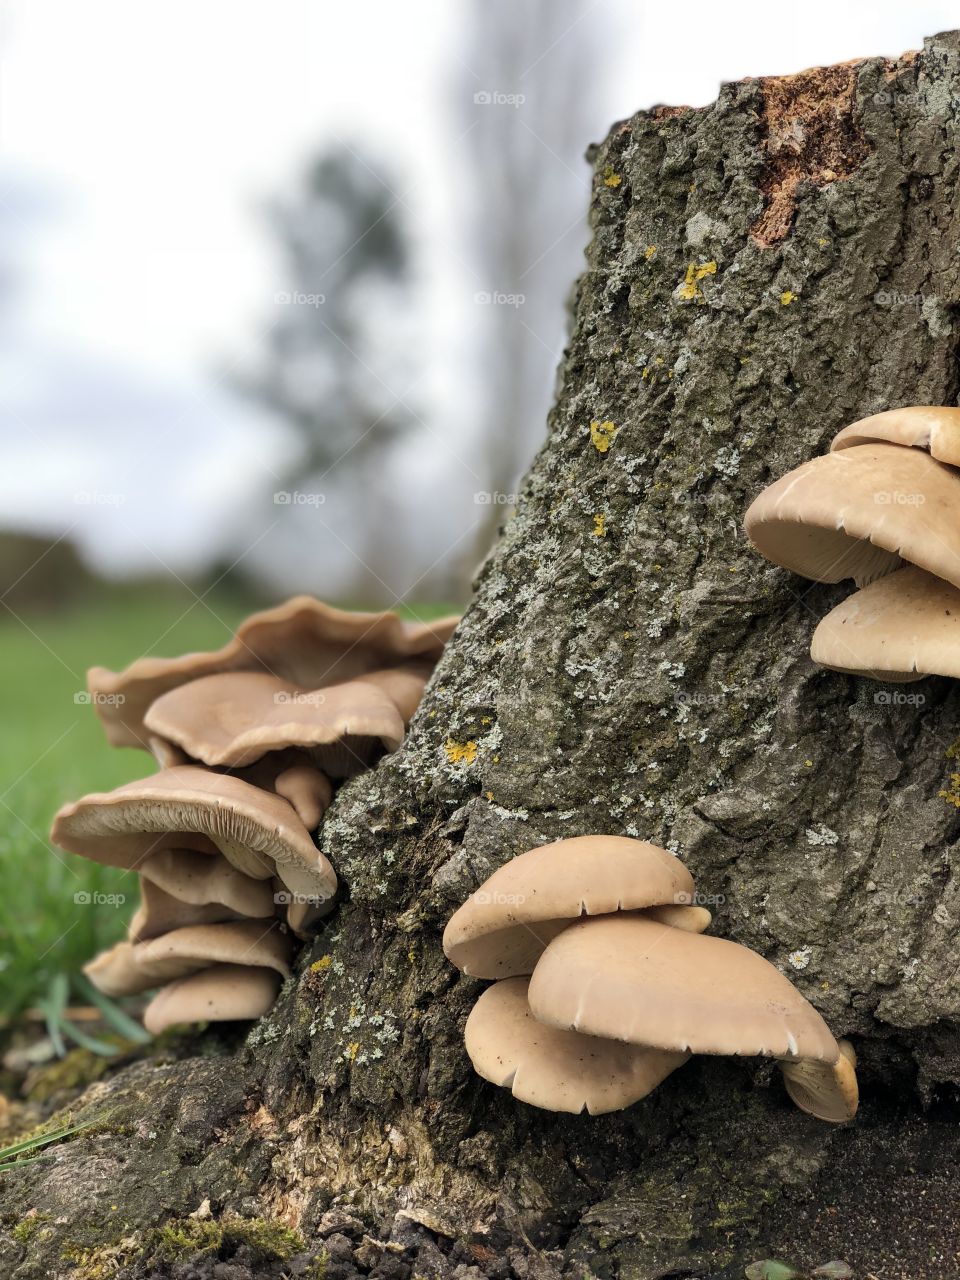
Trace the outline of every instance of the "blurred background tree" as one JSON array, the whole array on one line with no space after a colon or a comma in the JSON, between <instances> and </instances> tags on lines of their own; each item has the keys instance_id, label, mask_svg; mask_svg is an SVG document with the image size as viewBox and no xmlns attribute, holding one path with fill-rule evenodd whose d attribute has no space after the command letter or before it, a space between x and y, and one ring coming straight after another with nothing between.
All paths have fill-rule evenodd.
<instances>
[{"instance_id":1,"label":"blurred background tree","mask_svg":"<svg viewBox=\"0 0 960 1280\"><path fill-rule=\"evenodd\" d=\"M580 268L586 239L590 174L583 155L599 117L602 47L614 27L606 13L598 23L595 4L580 0L558 4L553 0L469 0L459 63L464 81L455 90L469 162L463 223L465 248L479 278L476 365L482 372L482 463L489 492L509 496L542 441L559 356L566 332L565 298ZM509 503L489 503L475 550L486 552Z\"/></svg>"},{"instance_id":2,"label":"blurred background tree","mask_svg":"<svg viewBox=\"0 0 960 1280\"><path fill-rule=\"evenodd\" d=\"M273 544L309 545L311 523L335 486L340 506L346 495L354 517L340 535L353 560L350 594L375 599L383 596L391 570L394 540L386 535L395 505L389 463L391 453L418 418L402 393L412 382L418 358L409 244L390 176L353 146L339 145L320 154L291 195L277 200L270 208L270 224L282 248L288 286L275 296L277 317L267 331L262 366L251 392L295 427L301 450L282 474L274 497L280 518Z\"/></svg>"}]
</instances>

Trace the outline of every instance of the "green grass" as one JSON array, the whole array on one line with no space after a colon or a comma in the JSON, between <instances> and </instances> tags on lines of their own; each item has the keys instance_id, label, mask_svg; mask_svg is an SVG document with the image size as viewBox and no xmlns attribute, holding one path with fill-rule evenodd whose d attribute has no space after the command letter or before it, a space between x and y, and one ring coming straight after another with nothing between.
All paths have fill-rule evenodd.
<instances>
[{"instance_id":1,"label":"green grass","mask_svg":"<svg viewBox=\"0 0 960 1280\"><path fill-rule=\"evenodd\" d=\"M207 608L185 593L162 589L114 592L78 611L33 615L19 620L0 610L0 815L0 1020L7 1020L46 997L59 974L74 980L84 962L99 950L122 937L137 897L136 876L77 858L51 846L47 836L51 820L58 807L91 791L105 791L154 770L153 762L143 751L109 748L93 708L83 702L86 668L96 664L118 669L146 652L169 656L190 650L220 647L252 606L234 596L210 597ZM419 617L437 616L449 610L417 606Z\"/></svg>"}]
</instances>

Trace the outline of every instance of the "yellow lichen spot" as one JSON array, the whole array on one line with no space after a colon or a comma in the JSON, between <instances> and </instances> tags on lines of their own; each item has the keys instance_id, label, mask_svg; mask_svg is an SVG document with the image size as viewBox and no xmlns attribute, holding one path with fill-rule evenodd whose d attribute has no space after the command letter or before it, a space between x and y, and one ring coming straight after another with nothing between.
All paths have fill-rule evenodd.
<instances>
[{"instance_id":1,"label":"yellow lichen spot","mask_svg":"<svg viewBox=\"0 0 960 1280\"><path fill-rule=\"evenodd\" d=\"M603 454L608 451L618 431L616 425L610 420L600 422L595 420L590 423L590 432L592 444L599 453Z\"/></svg>"},{"instance_id":2,"label":"yellow lichen spot","mask_svg":"<svg viewBox=\"0 0 960 1280\"><path fill-rule=\"evenodd\" d=\"M356 1016L357 1010L355 1005L351 1005L348 1016L352 1019Z\"/></svg>"},{"instance_id":3,"label":"yellow lichen spot","mask_svg":"<svg viewBox=\"0 0 960 1280\"><path fill-rule=\"evenodd\" d=\"M813 768L813 761L809 759L804 759L804 768Z\"/></svg>"},{"instance_id":4,"label":"yellow lichen spot","mask_svg":"<svg viewBox=\"0 0 960 1280\"><path fill-rule=\"evenodd\" d=\"M351 1042L348 1047L348 1057L351 1062L355 1060L360 1048L360 1042Z\"/></svg>"},{"instance_id":5,"label":"yellow lichen spot","mask_svg":"<svg viewBox=\"0 0 960 1280\"><path fill-rule=\"evenodd\" d=\"M481 717L480 723L484 725L488 725L492 722L492 718L489 716Z\"/></svg>"},{"instance_id":6,"label":"yellow lichen spot","mask_svg":"<svg viewBox=\"0 0 960 1280\"><path fill-rule=\"evenodd\" d=\"M617 174L611 165L607 165L604 170L604 185L610 188L616 188L620 186L622 181L621 175Z\"/></svg>"},{"instance_id":7,"label":"yellow lichen spot","mask_svg":"<svg viewBox=\"0 0 960 1280\"><path fill-rule=\"evenodd\" d=\"M651 260L656 254L658 248L654 245L648 245L645 250L644 256L647 261Z\"/></svg>"},{"instance_id":8,"label":"yellow lichen spot","mask_svg":"<svg viewBox=\"0 0 960 1280\"><path fill-rule=\"evenodd\" d=\"M604 514L598 513L593 516L594 526L592 533L596 537L606 537L606 520Z\"/></svg>"},{"instance_id":9,"label":"yellow lichen spot","mask_svg":"<svg viewBox=\"0 0 960 1280\"><path fill-rule=\"evenodd\" d=\"M674 371L675 370L672 369L668 370L667 375L668 379L672 379L674 376Z\"/></svg>"},{"instance_id":10,"label":"yellow lichen spot","mask_svg":"<svg viewBox=\"0 0 960 1280\"><path fill-rule=\"evenodd\" d=\"M611 355L618 355L622 353L622 347L618 344L613 347L611 351Z\"/></svg>"},{"instance_id":11,"label":"yellow lichen spot","mask_svg":"<svg viewBox=\"0 0 960 1280\"><path fill-rule=\"evenodd\" d=\"M643 380L649 379L650 375L650 371L649 367L645 366L642 371L641 376Z\"/></svg>"},{"instance_id":12,"label":"yellow lichen spot","mask_svg":"<svg viewBox=\"0 0 960 1280\"><path fill-rule=\"evenodd\" d=\"M414 948L409 949L407 954L408 962L412 964L414 962L416 953Z\"/></svg>"},{"instance_id":13,"label":"yellow lichen spot","mask_svg":"<svg viewBox=\"0 0 960 1280\"><path fill-rule=\"evenodd\" d=\"M789 306L797 299L797 295L792 290L786 289L780 295L780 301L782 306Z\"/></svg>"},{"instance_id":14,"label":"yellow lichen spot","mask_svg":"<svg viewBox=\"0 0 960 1280\"><path fill-rule=\"evenodd\" d=\"M654 572L662 572L662 565L659 563L654 563L652 567Z\"/></svg>"},{"instance_id":15,"label":"yellow lichen spot","mask_svg":"<svg viewBox=\"0 0 960 1280\"><path fill-rule=\"evenodd\" d=\"M718 268L717 262L712 260L701 264L689 263L684 280L678 289L678 296L681 300L690 301L704 298L698 282L711 275L716 275Z\"/></svg>"},{"instance_id":16,"label":"yellow lichen spot","mask_svg":"<svg viewBox=\"0 0 960 1280\"><path fill-rule=\"evenodd\" d=\"M445 750L450 764L457 764L464 763L469 765L475 762L477 755L477 744L475 740L471 740L461 743L449 738L445 744Z\"/></svg>"},{"instance_id":17,"label":"yellow lichen spot","mask_svg":"<svg viewBox=\"0 0 960 1280\"><path fill-rule=\"evenodd\" d=\"M319 973L324 972L329 969L332 963L332 955L326 954L310 966L310 972L315 973Z\"/></svg>"},{"instance_id":18,"label":"yellow lichen spot","mask_svg":"<svg viewBox=\"0 0 960 1280\"><path fill-rule=\"evenodd\" d=\"M485 797L488 801L493 802L494 800L494 793L488 790L484 793Z\"/></svg>"},{"instance_id":19,"label":"yellow lichen spot","mask_svg":"<svg viewBox=\"0 0 960 1280\"><path fill-rule=\"evenodd\" d=\"M819 247L825 247L829 242L828 237L820 237L817 242Z\"/></svg>"}]
</instances>

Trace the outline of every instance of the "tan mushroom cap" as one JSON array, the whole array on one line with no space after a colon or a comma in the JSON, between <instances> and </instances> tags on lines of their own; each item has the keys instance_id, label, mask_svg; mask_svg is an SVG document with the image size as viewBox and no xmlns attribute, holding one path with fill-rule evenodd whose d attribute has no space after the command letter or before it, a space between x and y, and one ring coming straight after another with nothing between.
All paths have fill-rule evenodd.
<instances>
[{"instance_id":1,"label":"tan mushroom cap","mask_svg":"<svg viewBox=\"0 0 960 1280\"><path fill-rule=\"evenodd\" d=\"M403 720L405 725L409 724L421 701L426 684L433 670L433 663L412 663L382 670L367 672L356 678L383 691L395 705Z\"/></svg>"},{"instance_id":2,"label":"tan mushroom cap","mask_svg":"<svg viewBox=\"0 0 960 1280\"><path fill-rule=\"evenodd\" d=\"M452 916L443 934L443 950L452 963L472 977L501 978L531 973L546 946L577 918L688 901L695 888L689 872L676 857L647 842L616 836L590 835L558 841L523 853L498 869Z\"/></svg>"},{"instance_id":3,"label":"tan mushroom cap","mask_svg":"<svg viewBox=\"0 0 960 1280\"><path fill-rule=\"evenodd\" d=\"M840 1051L823 1018L775 967L744 946L709 935L691 933L636 916L613 915L576 923L548 945L531 978L528 1001L536 1018L553 1026L674 1051L721 1055L763 1055L781 1058L809 1058L834 1064Z\"/></svg>"},{"instance_id":4,"label":"tan mushroom cap","mask_svg":"<svg viewBox=\"0 0 960 1280\"><path fill-rule=\"evenodd\" d=\"M316 767L304 764L289 767L278 773L273 784L274 791L289 802L303 822L308 831L313 831L318 827L326 810L332 801L333 789L329 779Z\"/></svg>"},{"instance_id":5,"label":"tan mushroom cap","mask_svg":"<svg viewBox=\"0 0 960 1280\"><path fill-rule=\"evenodd\" d=\"M150 733L178 746L191 757L213 767L240 768L254 763L268 753L294 747L315 749L338 743L342 738L378 740L388 751L396 750L404 736L404 721L388 693L367 681L352 681L309 691L265 672L232 672L203 677L161 695L148 709L143 721ZM328 764L321 753L316 760L322 765ZM363 747L355 753L363 758Z\"/></svg>"},{"instance_id":6,"label":"tan mushroom cap","mask_svg":"<svg viewBox=\"0 0 960 1280\"><path fill-rule=\"evenodd\" d=\"M220 854L203 854L187 849L166 849L150 855L139 867L141 878L154 884L182 903L198 905L221 904L236 912L238 916L249 918L269 918L273 913L273 897L269 883L246 876Z\"/></svg>"},{"instance_id":7,"label":"tan mushroom cap","mask_svg":"<svg viewBox=\"0 0 960 1280\"><path fill-rule=\"evenodd\" d=\"M234 638L218 651L189 654L173 659L141 658L119 673L95 666L88 674L88 686L110 742L116 746L147 747L148 734L142 721L150 705L169 690L211 674L234 671L265 671L307 690L339 683L369 672L414 662L435 664L460 618L452 616L425 622L406 622L393 613L368 613L339 610L307 596L298 596L275 608L249 616L238 629Z\"/></svg>"},{"instance_id":8,"label":"tan mushroom cap","mask_svg":"<svg viewBox=\"0 0 960 1280\"><path fill-rule=\"evenodd\" d=\"M99 955L84 968L86 975L104 994L115 996L136 994L218 963L232 963L273 969L283 977L288 976L292 944L288 935L262 921L240 921L183 927L143 942L121 942Z\"/></svg>"},{"instance_id":9,"label":"tan mushroom cap","mask_svg":"<svg viewBox=\"0 0 960 1280\"><path fill-rule=\"evenodd\" d=\"M925 452L887 444L856 446L812 459L772 484L754 500L745 517L745 530L760 552L771 562L818 582L838 582L850 576L861 586L900 567L901 557L960 587L960 524L955 517L960 505L960 475Z\"/></svg>"},{"instance_id":10,"label":"tan mushroom cap","mask_svg":"<svg viewBox=\"0 0 960 1280\"><path fill-rule=\"evenodd\" d=\"M184 849L167 849L151 855L140 866L141 904L130 923L127 937L132 941L144 941L174 929L193 925L219 923L239 919L269 919L274 915L275 905L271 882L246 877L219 854L206 854Z\"/></svg>"},{"instance_id":11,"label":"tan mushroom cap","mask_svg":"<svg viewBox=\"0 0 960 1280\"><path fill-rule=\"evenodd\" d=\"M234 867L254 879L268 880L276 873L292 891L331 900L338 884L332 866L314 845L310 835L288 802L240 779L194 766L182 766L124 785L111 792L91 794L61 809L54 819L52 838L60 847L107 865L136 869L157 850L183 846L218 849Z\"/></svg>"},{"instance_id":12,"label":"tan mushroom cap","mask_svg":"<svg viewBox=\"0 0 960 1280\"><path fill-rule=\"evenodd\" d=\"M816 663L829 668L888 682L911 682L932 674L960 678L960 589L918 568L909 565L857 591L828 613L815 629L811 643L811 657Z\"/></svg>"},{"instance_id":13,"label":"tan mushroom cap","mask_svg":"<svg viewBox=\"0 0 960 1280\"><path fill-rule=\"evenodd\" d=\"M260 1017L270 1009L275 1001L282 980L279 974L271 970L235 964L223 964L210 967L165 986L149 1003L144 1014L144 1027L155 1036L173 1025L217 1021L252 1020Z\"/></svg>"},{"instance_id":14,"label":"tan mushroom cap","mask_svg":"<svg viewBox=\"0 0 960 1280\"><path fill-rule=\"evenodd\" d=\"M820 1120L832 1123L845 1123L854 1117L858 1109L859 1093L856 1072L856 1055L852 1045L846 1039L838 1042L839 1058L832 1064L809 1060L781 1062L781 1068L787 1093L798 1108Z\"/></svg>"},{"instance_id":15,"label":"tan mushroom cap","mask_svg":"<svg viewBox=\"0 0 960 1280\"><path fill-rule=\"evenodd\" d=\"M509 1088L518 1100L552 1111L599 1114L625 1108L650 1093L689 1056L556 1029L538 1022L531 1014L527 999L528 978L514 977L496 983L481 994L467 1020L464 1034L467 1052L477 1073L497 1086Z\"/></svg>"},{"instance_id":16,"label":"tan mushroom cap","mask_svg":"<svg viewBox=\"0 0 960 1280\"><path fill-rule=\"evenodd\" d=\"M128 940L135 943L151 939L174 930L191 926L221 923L243 919L242 915L221 903L213 902L198 904L182 902L150 881L141 877L140 889L141 901L129 923L127 934ZM263 886L264 882L252 882Z\"/></svg>"},{"instance_id":17,"label":"tan mushroom cap","mask_svg":"<svg viewBox=\"0 0 960 1280\"><path fill-rule=\"evenodd\" d=\"M845 427L835 436L830 449L834 452L864 444L884 442L901 446L925 449L938 461L960 467L960 408L941 406L909 406L883 412L864 418Z\"/></svg>"}]
</instances>

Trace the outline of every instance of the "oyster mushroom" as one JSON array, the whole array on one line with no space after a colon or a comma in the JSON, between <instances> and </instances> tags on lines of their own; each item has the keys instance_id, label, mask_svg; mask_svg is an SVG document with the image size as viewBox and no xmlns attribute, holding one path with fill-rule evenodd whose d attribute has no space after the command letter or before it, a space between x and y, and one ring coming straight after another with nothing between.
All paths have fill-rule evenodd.
<instances>
[{"instance_id":1,"label":"oyster mushroom","mask_svg":"<svg viewBox=\"0 0 960 1280\"><path fill-rule=\"evenodd\" d=\"M558 1028L679 1053L770 1056L779 1059L796 1105L825 1119L848 1120L856 1111L856 1081L838 1044L820 1014L773 965L743 946L723 939L676 929L636 915L614 915L578 922L549 943L535 969L528 990L529 1005L536 1019ZM819 1088L827 1088L834 1106L820 1105ZM846 1090L827 1085L842 1079Z\"/></svg>"},{"instance_id":2,"label":"oyster mushroom","mask_svg":"<svg viewBox=\"0 0 960 1280\"><path fill-rule=\"evenodd\" d=\"M838 582L850 576L860 587L899 568L904 559L960 587L960 530L955 513L960 507L960 475L922 450L881 443L855 446L812 459L769 486L752 503L745 516L745 530L763 556L782 567L818 582Z\"/></svg>"},{"instance_id":3,"label":"oyster mushroom","mask_svg":"<svg viewBox=\"0 0 960 1280\"><path fill-rule=\"evenodd\" d=\"M131 921L127 937L132 941L142 941L188 925L210 924L242 919L271 920L275 913L274 893L270 882L252 879L238 870L219 854L206 854L184 849L166 849L151 855L140 865L141 904Z\"/></svg>"},{"instance_id":4,"label":"oyster mushroom","mask_svg":"<svg viewBox=\"0 0 960 1280\"><path fill-rule=\"evenodd\" d=\"M265 672L232 672L203 677L164 693L148 708L143 721L152 736L172 744L188 756L212 767L241 768L287 748L301 748L324 773L343 778L364 769L376 748L394 751L403 740L405 724L401 713L385 689L360 679L308 691Z\"/></svg>"},{"instance_id":5,"label":"oyster mushroom","mask_svg":"<svg viewBox=\"0 0 960 1280\"><path fill-rule=\"evenodd\" d=\"M306 596L298 596L273 609L252 615L240 625L233 639L217 652L187 654L175 659L141 658L119 673L95 666L88 674L88 686L110 742L117 746L149 747L144 718L150 705L169 690L212 674L237 671L268 672L301 688L314 689L394 667L420 663L432 670L459 619L448 617L425 623L403 621L394 613L364 613L339 610Z\"/></svg>"},{"instance_id":6,"label":"oyster mushroom","mask_svg":"<svg viewBox=\"0 0 960 1280\"><path fill-rule=\"evenodd\" d=\"M627 1107L650 1093L690 1055L581 1034L549 1026L534 1019L527 1001L528 977L514 977L494 983L481 994L468 1018L464 1032L467 1052L477 1073L498 1086L511 1089L514 1097L531 1105L554 1111L599 1114Z\"/></svg>"},{"instance_id":7,"label":"oyster mushroom","mask_svg":"<svg viewBox=\"0 0 960 1280\"><path fill-rule=\"evenodd\" d=\"M616 836L590 835L563 840L522 853L498 869L452 916L443 934L443 950L453 964L471 977L502 978L532 973L547 944L579 917L689 902L695 889L691 875L676 857L647 842Z\"/></svg>"},{"instance_id":8,"label":"oyster mushroom","mask_svg":"<svg viewBox=\"0 0 960 1280\"><path fill-rule=\"evenodd\" d=\"M162 988L149 1003L144 1014L144 1026L154 1036L174 1025L216 1021L252 1020L260 1017L268 1011L274 1003L282 981L280 974L269 969L237 964L217 964L178 980Z\"/></svg>"},{"instance_id":9,"label":"oyster mushroom","mask_svg":"<svg viewBox=\"0 0 960 1280\"><path fill-rule=\"evenodd\" d=\"M331 904L337 888L335 873L288 802L241 779L194 766L180 766L122 786L109 793L92 794L61 809L54 819L52 838L61 848L108 865L138 870L151 855L173 847L220 853L238 870L255 880L269 880L276 874L293 894L302 895L320 906Z\"/></svg>"},{"instance_id":10,"label":"oyster mushroom","mask_svg":"<svg viewBox=\"0 0 960 1280\"><path fill-rule=\"evenodd\" d=\"M105 994L113 997L136 994L216 964L231 963L273 969L283 977L290 976L289 962L292 946L289 937L273 925L266 925L261 921L242 921L182 927L143 942L120 942L99 955L85 966L84 971L94 985Z\"/></svg>"},{"instance_id":11,"label":"oyster mushroom","mask_svg":"<svg viewBox=\"0 0 960 1280\"><path fill-rule=\"evenodd\" d=\"M836 452L863 444L884 442L901 446L925 449L938 461L960 467L960 408L941 406L908 406L879 413L850 424L837 434L831 444L831 452Z\"/></svg>"},{"instance_id":12,"label":"oyster mushroom","mask_svg":"<svg viewBox=\"0 0 960 1280\"><path fill-rule=\"evenodd\" d=\"M909 565L857 591L828 613L816 627L811 642L811 659L822 666L860 676L900 683L915 681L932 674L960 678L960 589L921 569Z\"/></svg>"}]
</instances>

